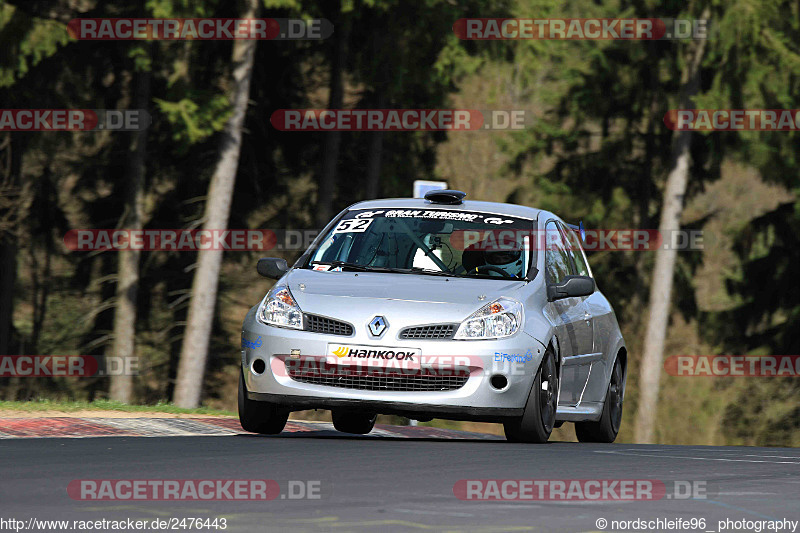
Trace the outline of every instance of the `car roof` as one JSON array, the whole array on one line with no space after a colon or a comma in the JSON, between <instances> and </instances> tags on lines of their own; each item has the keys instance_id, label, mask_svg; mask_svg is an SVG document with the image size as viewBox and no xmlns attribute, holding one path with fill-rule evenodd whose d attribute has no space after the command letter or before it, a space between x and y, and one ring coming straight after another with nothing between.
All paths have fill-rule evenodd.
<instances>
[{"instance_id":1,"label":"car roof","mask_svg":"<svg viewBox=\"0 0 800 533\"><path fill-rule=\"evenodd\" d=\"M547 213L542 210L530 207L513 204L470 200L463 200L461 204L453 205L433 203L421 198L390 198L365 201L351 205L348 209L373 209L384 208L407 209L435 209L461 211L471 211L484 213L501 214L535 220L542 213Z\"/></svg>"}]
</instances>

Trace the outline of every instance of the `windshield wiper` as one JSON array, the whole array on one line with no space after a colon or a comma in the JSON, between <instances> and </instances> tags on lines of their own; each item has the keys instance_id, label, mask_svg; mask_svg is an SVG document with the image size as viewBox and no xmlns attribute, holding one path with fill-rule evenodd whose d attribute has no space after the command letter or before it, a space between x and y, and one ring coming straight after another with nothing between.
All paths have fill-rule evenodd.
<instances>
[{"instance_id":1,"label":"windshield wiper","mask_svg":"<svg viewBox=\"0 0 800 533\"><path fill-rule=\"evenodd\" d=\"M334 261L310 261L309 264L317 264L330 265L335 267L350 268L355 270L364 271L370 271L372 268L368 266L345 262L345 261L336 260Z\"/></svg>"},{"instance_id":2,"label":"windshield wiper","mask_svg":"<svg viewBox=\"0 0 800 533\"><path fill-rule=\"evenodd\" d=\"M409 270L413 273L428 275L433 275L451 277L464 277L457 274L449 272L444 271L427 269L419 267L413 267Z\"/></svg>"},{"instance_id":3,"label":"windshield wiper","mask_svg":"<svg viewBox=\"0 0 800 533\"><path fill-rule=\"evenodd\" d=\"M361 271L410 274L418 274L439 275L451 277L458 277L453 274L441 271L438 271L416 267L407 268L395 267L361 265L337 260L335 261L312 261L308 264L321 264L335 266L345 268L350 268Z\"/></svg>"}]
</instances>

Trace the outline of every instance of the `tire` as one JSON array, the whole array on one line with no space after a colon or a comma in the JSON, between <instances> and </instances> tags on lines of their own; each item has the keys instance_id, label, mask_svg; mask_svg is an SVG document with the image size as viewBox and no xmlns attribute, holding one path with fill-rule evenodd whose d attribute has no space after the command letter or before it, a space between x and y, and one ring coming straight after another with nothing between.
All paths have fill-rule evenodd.
<instances>
[{"instance_id":1,"label":"tire","mask_svg":"<svg viewBox=\"0 0 800 533\"><path fill-rule=\"evenodd\" d=\"M601 418L595 422L575 422L575 432L579 442L596 443L612 443L616 438L620 427L622 414L622 405L624 393L624 372L619 356L615 362L612 372Z\"/></svg>"},{"instance_id":2,"label":"tire","mask_svg":"<svg viewBox=\"0 0 800 533\"><path fill-rule=\"evenodd\" d=\"M545 353L537 373L522 416L503 423L507 440L511 442L542 443L547 442L555 424L559 383L554 353L548 349Z\"/></svg>"},{"instance_id":3,"label":"tire","mask_svg":"<svg viewBox=\"0 0 800 533\"><path fill-rule=\"evenodd\" d=\"M274 404L266 402L251 400L247 397L247 392L242 371L240 375L238 394L238 411L240 423L243 429L248 432L272 435L281 433L285 426L290 412Z\"/></svg>"},{"instance_id":4,"label":"tire","mask_svg":"<svg viewBox=\"0 0 800 533\"><path fill-rule=\"evenodd\" d=\"M355 434L367 434L371 432L374 427L377 415L372 413L335 410L332 413L332 420L335 429L341 432Z\"/></svg>"}]
</instances>

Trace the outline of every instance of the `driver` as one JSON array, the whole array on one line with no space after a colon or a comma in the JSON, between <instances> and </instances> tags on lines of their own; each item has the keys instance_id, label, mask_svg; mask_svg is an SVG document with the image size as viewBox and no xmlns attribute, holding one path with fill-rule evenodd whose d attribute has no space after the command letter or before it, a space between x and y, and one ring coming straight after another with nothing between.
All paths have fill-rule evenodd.
<instances>
[{"instance_id":1,"label":"driver","mask_svg":"<svg viewBox=\"0 0 800 533\"><path fill-rule=\"evenodd\" d=\"M521 250L501 250L497 251L485 251L483 255L485 264L495 266L500 268L506 272L512 277L519 277L522 267L522 254Z\"/></svg>"}]
</instances>

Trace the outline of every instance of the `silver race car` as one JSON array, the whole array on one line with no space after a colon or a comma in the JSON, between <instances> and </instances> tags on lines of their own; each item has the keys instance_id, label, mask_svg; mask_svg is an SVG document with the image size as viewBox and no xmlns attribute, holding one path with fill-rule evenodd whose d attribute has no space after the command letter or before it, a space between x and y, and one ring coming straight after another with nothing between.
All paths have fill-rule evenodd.
<instances>
[{"instance_id":1,"label":"silver race car","mask_svg":"<svg viewBox=\"0 0 800 533\"><path fill-rule=\"evenodd\" d=\"M553 428L572 421L581 442L614 442L620 426L625 385L627 351L613 309L596 285L576 231L551 212L517 205L469 201L461 191L436 190L419 199L387 199L357 203L337 215L291 268L283 259L265 258L258 261L258 273L278 280L261 302L249 311L243 323L238 409L243 429L268 435L282 432L291 411L320 408L332 410L333 424L338 431L360 434L371 432L377 414L395 414L421 421L439 418L503 423L508 441L547 442Z\"/></svg>"}]
</instances>

